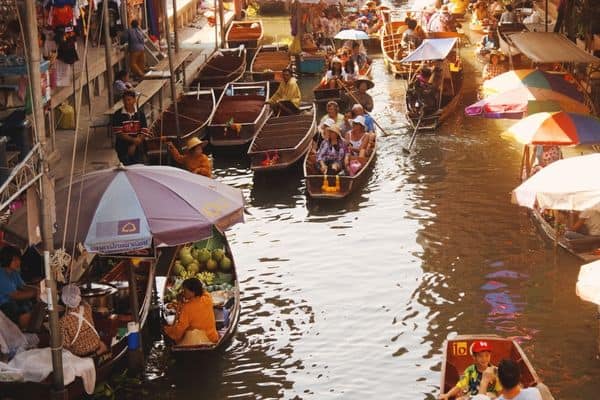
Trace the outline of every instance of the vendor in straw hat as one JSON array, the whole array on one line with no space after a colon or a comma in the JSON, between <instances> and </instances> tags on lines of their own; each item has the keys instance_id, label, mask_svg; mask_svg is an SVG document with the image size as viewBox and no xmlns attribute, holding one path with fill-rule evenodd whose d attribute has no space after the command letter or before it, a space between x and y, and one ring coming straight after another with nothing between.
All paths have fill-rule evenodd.
<instances>
[{"instance_id":1,"label":"vendor in straw hat","mask_svg":"<svg viewBox=\"0 0 600 400\"><path fill-rule=\"evenodd\" d=\"M198 139L197 137L193 137L187 140L185 154L181 154L172 142L168 142L167 145L170 153L177 163L184 165L187 170L193 173L202 175L211 178L212 176L212 163L208 156L204 154L203 149L208 143L208 141Z\"/></svg>"},{"instance_id":2,"label":"vendor in straw hat","mask_svg":"<svg viewBox=\"0 0 600 400\"><path fill-rule=\"evenodd\" d=\"M98 333L95 328L90 305L82 301L79 287L74 284L68 284L62 288L61 299L67 309L59 322L63 340L63 348L70 351L74 355L82 357L105 353L108 347L101 341Z\"/></svg>"},{"instance_id":3,"label":"vendor in straw hat","mask_svg":"<svg viewBox=\"0 0 600 400\"><path fill-rule=\"evenodd\" d=\"M496 50L490 51L490 59L489 63L485 65L482 72L483 78L485 80L491 79L507 71L502 62L503 58L503 54Z\"/></svg>"},{"instance_id":4,"label":"vendor in straw hat","mask_svg":"<svg viewBox=\"0 0 600 400\"><path fill-rule=\"evenodd\" d=\"M366 76L358 76L354 83L355 87L355 91L353 91L354 102L358 101L363 107L367 112L371 112L374 106L372 96L366 92L374 87L374 83Z\"/></svg>"}]
</instances>

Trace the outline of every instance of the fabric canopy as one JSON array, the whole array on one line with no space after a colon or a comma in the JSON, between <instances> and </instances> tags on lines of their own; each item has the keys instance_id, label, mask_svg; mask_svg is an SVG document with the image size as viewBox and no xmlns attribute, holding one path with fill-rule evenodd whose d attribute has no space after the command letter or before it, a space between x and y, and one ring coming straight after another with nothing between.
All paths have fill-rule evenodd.
<instances>
[{"instance_id":1,"label":"fabric canopy","mask_svg":"<svg viewBox=\"0 0 600 400\"><path fill-rule=\"evenodd\" d=\"M592 208L597 208L600 203L600 182L594 173L600 170L600 154L594 153L587 155L567 158L553 162L526 180L512 192L512 202L532 209L536 203L541 209L549 209L571 211L581 211Z\"/></svg>"},{"instance_id":2,"label":"fabric canopy","mask_svg":"<svg viewBox=\"0 0 600 400\"><path fill-rule=\"evenodd\" d=\"M600 305L600 259L591 263L581 266L576 287L576 294L583 300Z\"/></svg>"},{"instance_id":3,"label":"fabric canopy","mask_svg":"<svg viewBox=\"0 0 600 400\"><path fill-rule=\"evenodd\" d=\"M585 63L600 63L600 59L586 52L578 47L564 36L558 33L544 32L522 32L509 35L515 47L534 62L543 63L558 63L562 62Z\"/></svg>"},{"instance_id":4,"label":"fabric canopy","mask_svg":"<svg viewBox=\"0 0 600 400\"><path fill-rule=\"evenodd\" d=\"M441 60L446 58L454 46L457 41L457 38L444 38L440 39L425 39L422 44L406 57L400 61L404 63L437 60Z\"/></svg>"}]
</instances>

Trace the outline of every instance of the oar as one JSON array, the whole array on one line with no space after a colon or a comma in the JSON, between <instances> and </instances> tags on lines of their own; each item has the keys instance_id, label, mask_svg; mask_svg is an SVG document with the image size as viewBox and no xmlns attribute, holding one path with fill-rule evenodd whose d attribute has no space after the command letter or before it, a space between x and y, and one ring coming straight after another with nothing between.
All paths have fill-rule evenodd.
<instances>
[{"instance_id":1,"label":"oar","mask_svg":"<svg viewBox=\"0 0 600 400\"><path fill-rule=\"evenodd\" d=\"M355 96L341 80L338 80L338 81L342 87L358 105L360 102ZM373 118L371 114L364 110L366 114L370 115L373 121L378 128L383 132L385 136L389 136L390 134Z\"/></svg>"},{"instance_id":2,"label":"oar","mask_svg":"<svg viewBox=\"0 0 600 400\"><path fill-rule=\"evenodd\" d=\"M407 148L403 147L402 150L404 154L410 154L410 150L416 138L416 135L418 131L421 122L425 112L421 112L420 115L419 119L415 127L414 131Z\"/></svg>"}]
</instances>

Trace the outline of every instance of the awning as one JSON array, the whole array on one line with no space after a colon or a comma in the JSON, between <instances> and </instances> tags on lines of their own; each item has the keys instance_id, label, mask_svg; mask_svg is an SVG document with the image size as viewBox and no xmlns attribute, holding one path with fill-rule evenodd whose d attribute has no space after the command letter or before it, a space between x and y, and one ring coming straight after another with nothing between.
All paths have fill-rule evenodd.
<instances>
[{"instance_id":1,"label":"awning","mask_svg":"<svg viewBox=\"0 0 600 400\"><path fill-rule=\"evenodd\" d=\"M441 60L446 58L454 46L458 38L444 38L442 39L425 39L422 44L406 57L400 61L403 63L437 60Z\"/></svg>"},{"instance_id":2,"label":"awning","mask_svg":"<svg viewBox=\"0 0 600 400\"><path fill-rule=\"evenodd\" d=\"M522 32L509 35L514 44L522 53L533 61L539 63L559 63L563 62L586 63L600 63L600 58L595 57L581 49L563 35L561 34L549 32Z\"/></svg>"}]
</instances>

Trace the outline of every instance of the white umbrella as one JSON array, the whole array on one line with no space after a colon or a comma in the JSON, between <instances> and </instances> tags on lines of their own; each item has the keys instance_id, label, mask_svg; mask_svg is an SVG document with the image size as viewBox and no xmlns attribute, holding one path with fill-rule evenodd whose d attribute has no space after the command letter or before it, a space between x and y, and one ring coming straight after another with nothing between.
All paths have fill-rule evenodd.
<instances>
[{"instance_id":1,"label":"white umbrella","mask_svg":"<svg viewBox=\"0 0 600 400\"><path fill-rule=\"evenodd\" d=\"M581 266L576 287L576 293L582 300L592 302L599 306L598 311L600 315L600 259L591 263ZM597 341L598 351L600 354L600 334Z\"/></svg>"},{"instance_id":2,"label":"white umbrella","mask_svg":"<svg viewBox=\"0 0 600 400\"><path fill-rule=\"evenodd\" d=\"M352 29L346 29L348 30L343 30L337 33L334 39L349 40L368 40L369 38L368 34L365 32L360 30Z\"/></svg>"},{"instance_id":3,"label":"white umbrella","mask_svg":"<svg viewBox=\"0 0 600 400\"><path fill-rule=\"evenodd\" d=\"M581 266L576 287L576 294L583 300L600 305L600 259L591 263Z\"/></svg>"},{"instance_id":4,"label":"white umbrella","mask_svg":"<svg viewBox=\"0 0 600 400\"><path fill-rule=\"evenodd\" d=\"M597 171L600 171L600 154L596 153L588 155L572 157L554 162L541 170L525 181L512 192L512 202L525 207L533 208L536 200L540 208L547 209L571 211L580 211L597 207L600 202L600 180L597 175Z\"/></svg>"}]
</instances>

